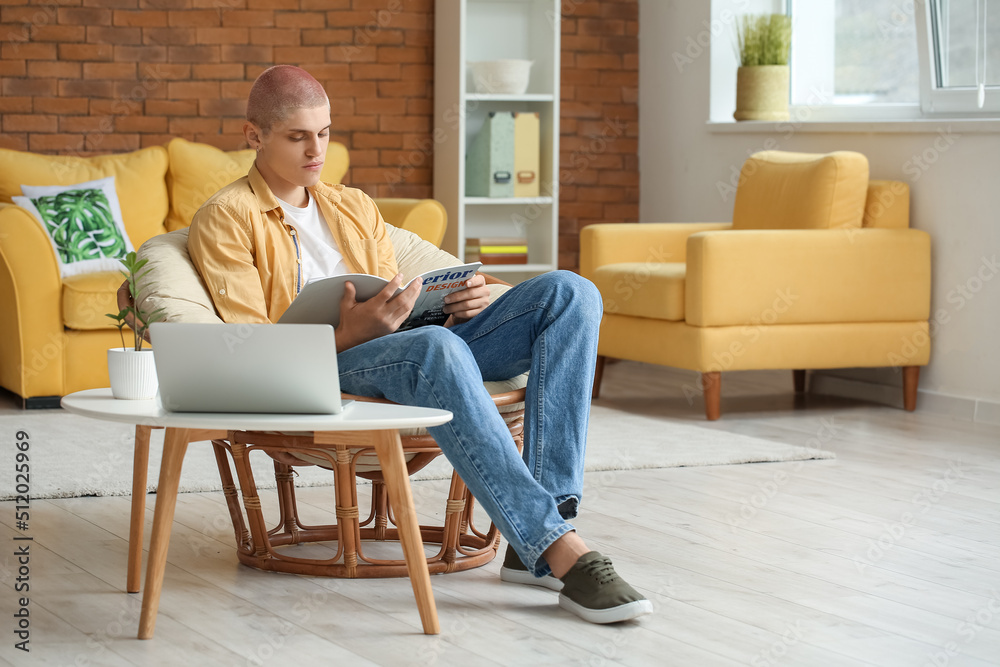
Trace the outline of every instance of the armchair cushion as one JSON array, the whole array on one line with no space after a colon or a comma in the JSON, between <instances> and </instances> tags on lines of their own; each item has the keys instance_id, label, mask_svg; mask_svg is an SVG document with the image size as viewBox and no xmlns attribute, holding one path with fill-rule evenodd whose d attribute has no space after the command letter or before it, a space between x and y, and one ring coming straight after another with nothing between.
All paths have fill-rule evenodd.
<instances>
[{"instance_id":1,"label":"armchair cushion","mask_svg":"<svg viewBox=\"0 0 1000 667\"><path fill-rule=\"evenodd\" d=\"M161 146L155 146L132 152L86 158L71 156L43 155L0 148L0 173L8 175L0 180L0 202L11 203L13 196L22 194L20 185L33 185L44 186L76 184L113 176L125 226L132 243L137 247L150 238L165 231L164 223L169 207L165 177L167 170L167 150Z\"/></svg>"},{"instance_id":2,"label":"armchair cushion","mask_svg":"<svg viewBox=\"0 0 1000 667\"><path fill-rule=\"evenodd\" d=\"M62 283L62 314L63 324L66 328L76 330L106 330L112 322L105 314L119 312L116 297L116 291L123 279L121 272L108 271L67 277Z\"/></svg>"},{"instance_id":3,"label":"armchair cushion","mask_svg":"<svg viewBox=\"0 0 1000 667\"><path fill-rule=\"evenodd\" d=\"M809 154L778 151L764 151L753 154L743 165L734 205L733 229L825 229L861 227L869 184L868 162L864 155L855 152L841 151L825 154Z\"/></svg>"},{"instance_id":4,"label":"armchair cushion","mask_svg":"<svg viewBox=\"0 0 1000 667\"><path fill-rule=\"evenodd\" d=\"M685 275L685 262L639 263L627 262L605 265L595 269L591 278L603 296L604 312L609 313L673 321L684 321Z\"/></svg>"},{"instance_id":5,"label":"armchair cushion","mask_svg":"<svg viewBox=\"0 0 1000 667\"><path fill-rule=\"evenodd\" d=\"M187 244L189 228L184 228L150 239L138 251L138 257L149 260L145 267L148 271L146 279L142 282L138 300L142 308L149 312L163 308L166 322L221 323L207 289L188 253Z\"/></svg>"},{"instance_id":6,"label":"armchair cushion","mask_svg":"<svg viewBox=\"0 0 1000 667\"><path fill-rule=\"evenodd\" d=\"M251 149L228 152L206 144L191 142L178 137L168 142L169 164L167 179L170 196L170 212L166 224L167 231L172 231L189 226L194 214L204 202L223 187L247 174L254 159L255 151ZM340 183L347 170L349 162L346 146L336 142L330 142L321 176L323 181L335 184Z\"/></svg>"}]
</instances>

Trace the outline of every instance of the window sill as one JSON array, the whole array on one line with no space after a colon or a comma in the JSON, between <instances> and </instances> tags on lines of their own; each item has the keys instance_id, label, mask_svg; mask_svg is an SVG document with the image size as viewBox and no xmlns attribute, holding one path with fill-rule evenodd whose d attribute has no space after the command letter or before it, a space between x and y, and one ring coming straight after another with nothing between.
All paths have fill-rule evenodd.
<instances>
[{"instance_id":1,"label":"window sill","mask_svg":"<svg viewBox=\"0 0 1000 667\"><path fill-rule=\"evenodd\" d=\"M768 121L708 121L706 124L710 133L781 134L789 135L797 133L885 133L936 134L942 131L950 131L960 133L1000 133L1000 119L992 118L943 118L837 121L797 121L793 120L776 122Z\"/></svg>"}]
</instances>

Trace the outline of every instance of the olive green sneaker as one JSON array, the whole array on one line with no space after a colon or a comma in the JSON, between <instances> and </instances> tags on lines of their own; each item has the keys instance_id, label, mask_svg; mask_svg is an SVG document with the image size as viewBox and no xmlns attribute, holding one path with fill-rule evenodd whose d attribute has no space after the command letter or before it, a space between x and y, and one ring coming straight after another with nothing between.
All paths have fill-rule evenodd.
<instances>
[{"instance_id":1,"label":"olive green sneaker","mask_svg":"<svg viewBox=\"0 0 1000 667\"><path fill-rule=\"evenodd\" d=\"M508 544L505 556L504 563L501 569L501 580L510 583L514 583L544 587L559 592L563 587L563 582L550 574L540 578L533 575L522 562L514 550Z\"/></svg>"},{"instance_id":2,"label":"olive green sneaker","mask_svg":"<svg viewBox=\"0 0 1000 667\"><path fill-rule=\"evenodd\" d=\"M594 550L580 557L574 566L561 578L564 585L559 597L559 606L574 613L589 622L601 624L620 622L652 613L652 603L640 594L617 574L609 559Z\"/></svg>"}]
</instances>

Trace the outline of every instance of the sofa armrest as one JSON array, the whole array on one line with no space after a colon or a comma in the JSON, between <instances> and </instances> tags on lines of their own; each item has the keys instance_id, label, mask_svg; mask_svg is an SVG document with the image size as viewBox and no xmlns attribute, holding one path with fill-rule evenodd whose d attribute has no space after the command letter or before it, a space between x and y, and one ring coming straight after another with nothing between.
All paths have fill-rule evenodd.
<instances>
[{"instance_id":1,"label":"sofa armrest","mask_svg":"<svg viewBox=\"0 0 1000 667\"><path fill-rule=\"evenodd\" d=\"M853 229L849 230L745 230L694 234L688 239L685 295L687 324L698 326L733 326L737 325L914 321L929 320L931 277L930 235L912 229Z\"/></svg>"},{"instance_id":2,"label":"sofa armrest","mask_svg":"<svg viewBox=\"0 0 1000 667\"><path fill-rule=\"evenodd\" d=\"M580 243L580 273L591 280L597 267L609 264L631 262L684 262L686 257L686 242L689 236L698 232L731 229L731 223L606 223L586 226L581 232Z\"/></svg>"},{"instance_id":3,"label":"sofa armrest","mask_svg":"<svg viewBox=\"0 0 1000 667\"><path fill-rule=\"evenodd\" d=\"M24 397L54 395L61 395L63 391L63 363L62 283L55 252L44 231L26 210L12 204L0 203L0 385Z\"/></svg>"},{"instance_id":4,"label":"sofa armrest","mask_svg":"<svg viewBox=\"0 0 1000 667\"><path fill-rule=\"evenodd\" d=\"M394 226L414 233L436 246L440 247L447 225L447 214L443 204L433 199L374 198L374 200L385 221Z\"/></svg>"}]
</instances>

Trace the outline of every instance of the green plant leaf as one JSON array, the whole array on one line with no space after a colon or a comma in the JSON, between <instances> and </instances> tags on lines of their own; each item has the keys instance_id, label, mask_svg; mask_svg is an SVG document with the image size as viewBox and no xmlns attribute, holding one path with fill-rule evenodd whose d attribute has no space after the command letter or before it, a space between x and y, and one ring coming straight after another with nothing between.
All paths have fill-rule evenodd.
<instances>
[{"instance_id":1,"label":"green plant leaf","mask_svg":"<svg viewBox=\"0 0 1000 667\"><path fill-rule=\"evenodd\" d=\"M145 259L137 260L136 254L133 250L119 260L126 271L120 271L127 280L134 304L126 307L120 311L121 327L125 326L125 319L130 313L135 319L133 331L134 341L134 348L137 352L142 350L144 342L144 335L150 324L164 319L163 313L165 309L161 308L151 311L144 310L139 304L136 297L139 289L141 279L147 275L150 270L146 270L140 274L136 273L149 261ZM108 316L116 320L119 316L109 315Z\"/></svg>"},{"instance_id":2,"label":"green plant leaf","mask_svg":"<svg viewBox=\"0 0 1000 667\"><path fill-rule=\"evenodd\" d=\"M737 36L740 64L745 67L768 65L788 65L791 40L791 18L783 14L761 14L759 15L742 15L737 23Z\"/></svg>"}]
</instances>

